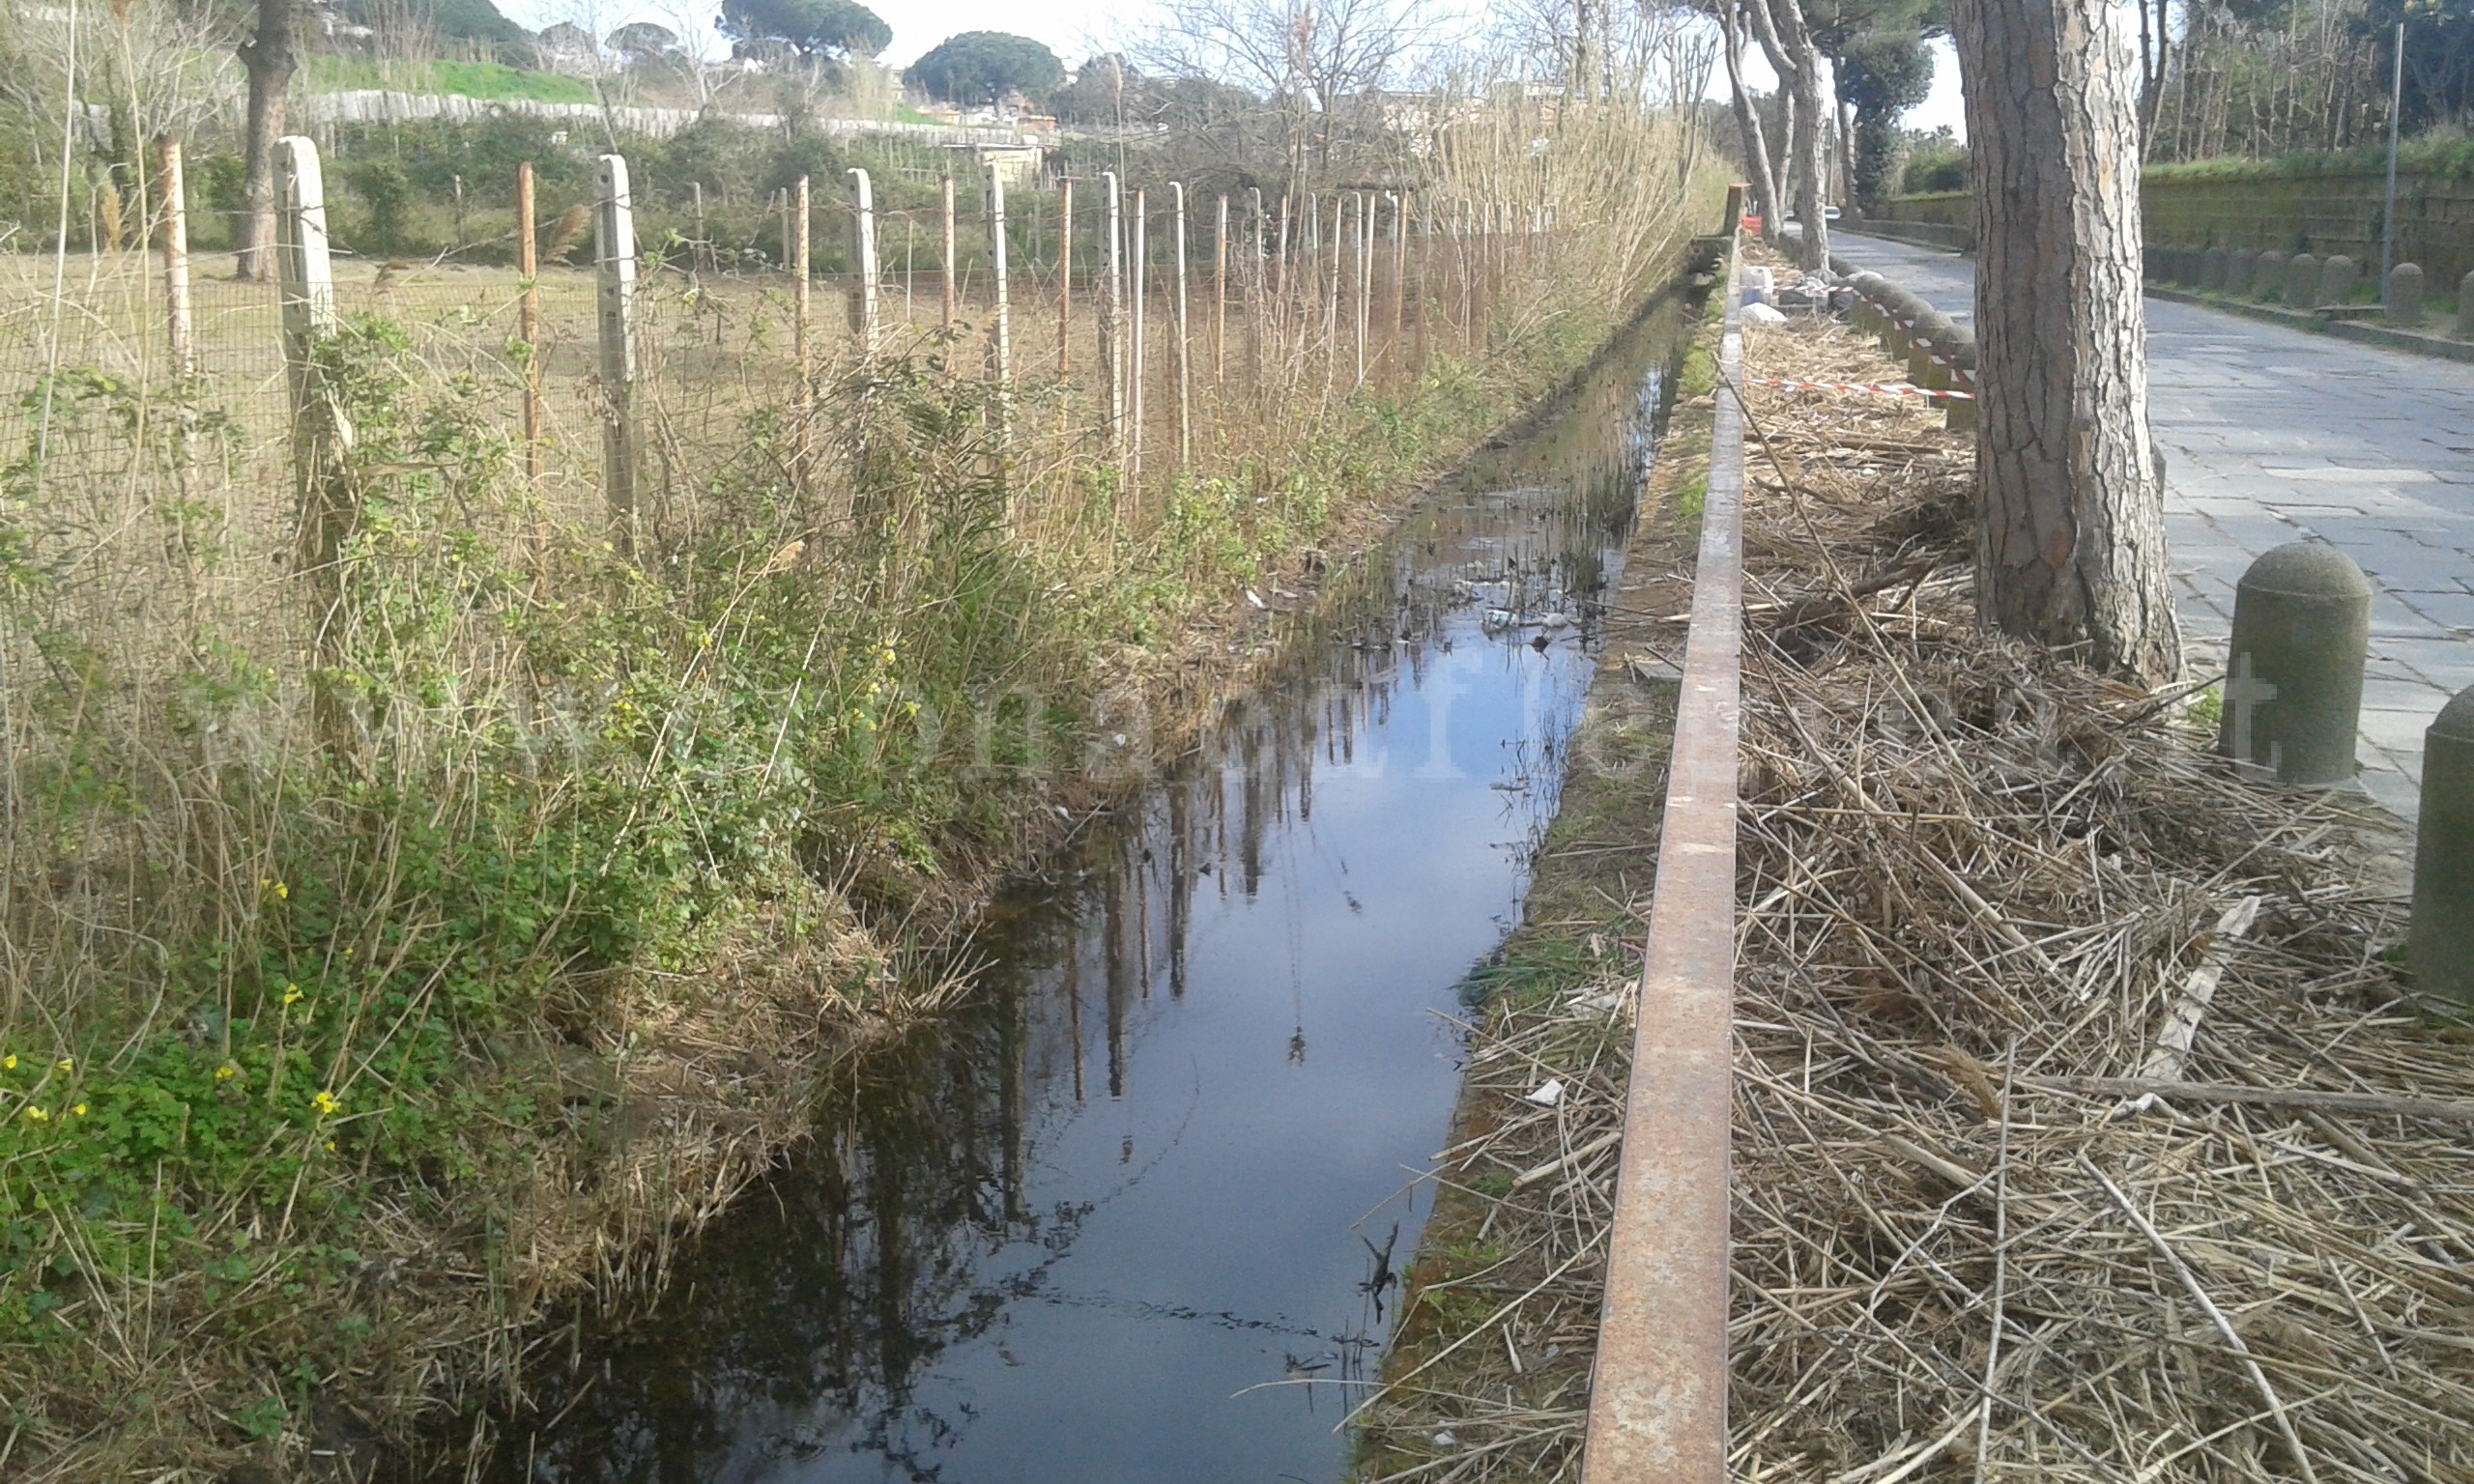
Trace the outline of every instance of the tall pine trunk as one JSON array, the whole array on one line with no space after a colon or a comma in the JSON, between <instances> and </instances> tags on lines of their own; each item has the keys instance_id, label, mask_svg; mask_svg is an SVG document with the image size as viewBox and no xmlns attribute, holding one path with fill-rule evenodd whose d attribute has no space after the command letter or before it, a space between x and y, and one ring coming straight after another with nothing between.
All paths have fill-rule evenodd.
<instances>
[{"instance_id":1,"label":"tall pine trunk","mask_svg":"<svg viewBox=\"0 0 2474 1484\"><path fill-rule=\"evenodd\" d=\"M1827 269L1830 255L1826 213L1829 168L1829 119L1819 75L1819 56L1807 40L1799 48L1803 56L1791 84L1797 101L1794 141L1794 192L1799 227L1798 262L1806 271ZM1783 5L1794 6L1797 0L1778 0Z\"/></svg>"},{"instance_id":2,"label":"tall pine trunk","mask_svg":"<svg viewBox=\"0 0 2474 1484\"><path fill-rule=\"evenodd\" d=\"M264 282L272 277L275 231L273 148L285 127L288 86L299 61L293 26L295 0L258 0L257 27L253 38L235 48L246 73L248 89L244 144L243 220L238 238L236 271L240 279Z\"/></svg>"},{"instance_id":3,"label":"tall pine trunk","mask_svg":"<svg viewBox=\"0 0 2474 1484\"><path fill-rule=\"evenodd\" d=\"M2057 647L2077 647L2094 668L2154 684L2178 674L2181 652L2165 560L2162 466L2148 423L2142 273L2141 131L2136 46L2112 0L1957 0L1954 18L1971 153L1977 260L1979 601L1985 619L2007 633Z\"/></svg>"}]
</instances>

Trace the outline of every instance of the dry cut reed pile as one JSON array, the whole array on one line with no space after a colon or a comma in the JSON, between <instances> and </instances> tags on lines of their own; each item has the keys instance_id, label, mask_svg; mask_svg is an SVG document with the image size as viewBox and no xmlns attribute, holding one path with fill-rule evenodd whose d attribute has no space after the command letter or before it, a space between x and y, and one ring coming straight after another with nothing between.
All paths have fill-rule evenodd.
<instances>
[{"instance_id":1,"label":"dry cut reed pile","mask_svg":"<svg viewBox=\"0 0 2474 1484\"><path fill-rule=\"evenodd\" d=\"M2474 1458L2474 1039L2393 965L2403 924L2391 824L2353 799L2293 795L2235 779L2172 693L2151 696L1977 629L1972 613L1969 441L1912 401L1751 388L1734 1210L1733 1472L1741 1479L2468 1480ZM1386 1437L1414 1461L1387 1478L1570 1477L1576 1470L1624 1077L1630 965L1611 963L1573 992L1496 1015L1475 1048L1472 1096L1500 1125L1453 1153L1447 1179L1500 1200L1486 1221L1507 1256L1479 1287L1491 1370L1390 1399ZM1880 358L1826 324L1752 333L1746 378L1883 381ZM1566 1090L1551 1111L1516 1102L1551 1077ZM1552 1344L1551 1379L1518 1368Z\"/></svg>"}]
</instances>

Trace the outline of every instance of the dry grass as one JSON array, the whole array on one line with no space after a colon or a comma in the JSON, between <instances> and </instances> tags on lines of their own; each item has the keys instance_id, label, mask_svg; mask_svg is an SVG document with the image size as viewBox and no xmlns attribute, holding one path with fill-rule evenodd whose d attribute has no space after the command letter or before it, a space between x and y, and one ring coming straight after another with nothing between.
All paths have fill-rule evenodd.
<instances>
[{"instance_id":1,"label":"dry grass","mask_svg":"<svg viewBox=\"0 0 2474 1484\"><path fill-rule=\"evenodd\" d=\"M2474 1323L2474 1156L2460 1121L2474 1104L2466 1033L2416 1000L2389 958L2402 928L2392 825L2354 799L2267 791L2232 778L2171 696L2144 696L1973 626L1967 497L1971 446L1912 402L1754 390L1750 494L1735 1134L1732 1469L1741 1478L2463 1479L2474 1467L2474 1393L2461 1337ZM1484 1127L1451 1156L1444 1178L1484 1194L1501 1266L1454 1285L1475 1365L1440 1396L1409 1386L1384 1404L1385 1479L1559 1479L1574 1472L1625 1067L1621 1000L1634 992L1629 963L1610 960L1494 1013L1477 1041L1469 1098ZM1879 380L1871 350L1828 326L1752 333L1747 377ZM2440 1101L2439 1119L2309 1092ZM1553 1077L1568 1089L1551 1112L1514 1100ZM2169 1090L2130 1099L2106 1079L2145 1078Z\"/></svg>"},{"instance_id":2,"label":"dry grass","mask_svg":"<svg viewBox=\"0 0 2474 1484\"><path fill-rule=\"evenodd\" d=\"M795 376L785 284L646 277L647 521L635 562L607 547L583 276L544 274L549 471L538 496L520 476L511 273L345 263L344 307L395 321L401 349L370 352L355 489L371 512L330 639L361 692L359 740L330 749L313 705L313 585L297 561L272 299L200 272L203 377L181 388L165 374L152 266L141 256L70 262L62 296L30 259L0 260L31 292L0 310L0 361L13 395L58 368L48 426L0 418L0 661L49 685L0 691L0 1048L24 1064L0 1081L0 1308L4 1477L202 1479L246 1458L275 1469L356 1471L438 1410L520 1412L545 1315L657 1286L673 1250L798 1137L807 1090L887 1019L928 1013L951 987L905 972L904 946L962 921L993 876L1122 780L1075 776L1080 724L1105 700L1149 710L1162 748L1268 644L1273 622L1243 598L1267 577L1295 591L1420 484L1571 368L1670 261L1676 224L1631 198L1622 216L1647 243L1567 232L1504 249L1491 295L1446 291L1478 258L1435 251L1426 314L1381 312L1398 286L1384 264L1370 285L1366 380L1351 330L1328 339L1332 283L1300 271L1258 327L1233 314L1225 374L1204 354L1209 300L1192 289L1194 451L1179 466L1169 299L1153 300L1141 463L1115 454L1100 427L1094 296L1079 284L1063 379L1055 301L1035 272L1018 278L1008 460L983 419L984 317L941 339L927 292L864 379L829 285L816 294L813 383ZM974 759L972 724L1023 699L1063 721L1052 780L1013 755ZM940 741L889 708L921 694L951 708ZM190 1133L211 1118L244 1132L221 1148Z\"/></svg>"}]
</instances>

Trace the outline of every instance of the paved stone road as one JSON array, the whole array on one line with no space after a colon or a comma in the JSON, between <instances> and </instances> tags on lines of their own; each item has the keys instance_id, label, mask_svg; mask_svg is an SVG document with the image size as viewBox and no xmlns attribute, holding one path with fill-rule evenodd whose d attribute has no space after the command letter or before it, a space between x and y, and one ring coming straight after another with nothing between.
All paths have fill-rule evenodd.
<instances>
[{"instance_id":1,"label":"paved stone road","mask_svg":"<svg viewBox=\"0 0 2474 1484\"><path fill-rule=\"evenodd\" d=\"M2168 458L2168 534L2191 664L2221 672L2236 582L2254 557L2286 541L2316 536L2355 558L2376 586L2360 743L2363 783L2378 800L2409 820L2417 813L2424 729L2451 695L2474 682L2474 365L2364 346L2152 298L2148 301L2152 423ZM1972 317L1973 262L1943 252L1848 234L1832 238L1838 257L1887 275L1964 324Z\"/></svg>"}]
</instances>

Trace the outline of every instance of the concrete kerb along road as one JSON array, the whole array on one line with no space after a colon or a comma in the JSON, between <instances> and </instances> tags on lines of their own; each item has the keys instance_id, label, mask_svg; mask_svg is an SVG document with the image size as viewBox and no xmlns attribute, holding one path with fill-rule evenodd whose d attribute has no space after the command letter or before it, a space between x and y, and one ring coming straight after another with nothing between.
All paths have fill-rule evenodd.
<instances>
[{"instance_id":1,"label":"concrete kerb along road","mask_svg":"<svg viewBox=\"0 0 2474 1484\"><path fill-rule=\"evenodd\" d=\"M2237 584L2259 556L2298 538L2325 541L2351 558L2373 587L2356 754L2363 785L2387 808L2410 820L2419 814L2426 730L2457 692L2474 684L2474 365L2385 349L2205 309L2151 287L2148 307L2151 418L2167 461L2167 530L2192 675L2224 674ZM1850 270L1875 270L1964 327L1972 326L1974 264L1952 253L1860 236L1857 228L1832 243ZM2256 271L2275 271L2264 253Z\"/></svg>"}]
</instances>

